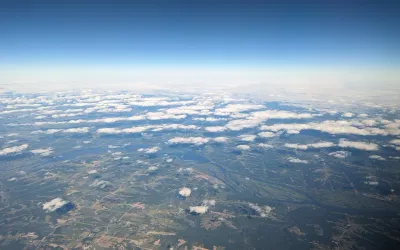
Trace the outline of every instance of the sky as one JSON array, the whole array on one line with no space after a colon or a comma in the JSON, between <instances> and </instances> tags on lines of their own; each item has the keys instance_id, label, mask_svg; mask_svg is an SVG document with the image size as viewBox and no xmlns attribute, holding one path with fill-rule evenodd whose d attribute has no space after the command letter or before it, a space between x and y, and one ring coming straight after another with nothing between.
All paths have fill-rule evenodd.
<instances>
[{"instance_id":1,"label":"sky","mask_svg":"<svg viewBox=\"0 0 400 250\"><path fill-rule=\"evenodd\" d=\"M180 71L189 70L199 72L208 71L241 71L245 76L248 72L283 71L305 71L314 72L321 69L337 72L348 69L368 71L381 75L396 71L400 64L400 33L397 28L400 23L400 4L373 3L344 1L321 1L315 3L301 4L297 1L282 3L276 3L265 1L210 1L206 0L188 3L189 1L68 1L16 1L2 2L0 9L0 71L3 75L0 83L7 84L17 81L27 81L25 76L40 80L35 74L58 75L57 82L74 73L77 78L81 69L98 73L117 69L126 71L145 70L152 72L156 69ZM141 77L140 81L145 81L147 77Z\"/></svg>"}]
</instances>

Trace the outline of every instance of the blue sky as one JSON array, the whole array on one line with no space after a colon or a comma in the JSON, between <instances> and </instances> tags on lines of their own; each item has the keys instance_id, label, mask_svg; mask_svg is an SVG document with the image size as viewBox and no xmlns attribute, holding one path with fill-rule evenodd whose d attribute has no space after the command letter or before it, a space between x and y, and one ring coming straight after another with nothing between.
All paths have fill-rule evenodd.
<instances>
[{"instance_id":1,"label":"blue sky","mask_svg":"<svg viewBox=\"0 0 400 250\"><path fill-rule=\"evenodd\" d=\"M127 2L115 1L113 5L102 1L69 1L63 4L59 1L27 3L13 1L2 5L0 12L0 26L2 37L0 41L0 58L2 67L29 67L94 65L144 65L148 67L166 67L172 65L176 67L244 67L248 68L309 66L348 67L391 67L399 65L400 52L399 13L399 5L317 4L294 4L280 5L257 1L232 1L228 4L214 1L203 1L199 4L189 4L177 1L167 4L163 1L142 4L134 1Z\"/></svg>"}]
</instances>

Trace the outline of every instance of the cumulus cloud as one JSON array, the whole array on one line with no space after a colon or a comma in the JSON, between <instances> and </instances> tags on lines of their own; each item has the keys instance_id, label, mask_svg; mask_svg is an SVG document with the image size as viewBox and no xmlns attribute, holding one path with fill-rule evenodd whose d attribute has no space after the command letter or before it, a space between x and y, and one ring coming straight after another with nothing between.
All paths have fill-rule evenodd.
<instances>
[{"instance_id":1,"label":"cumulus cloud","mask_svg":"<svg viewBox=\"0 0 400 250\"><path fill-rule=\"evenodd\" d=\"M354 114L350 112L347 112L341 115L344 117L350 118L354 116Z\"/></svg>"},{"instance_id":2,"label":"cumulus cloud","mask_svg":"<svg viewBox=\"0 0 400 250\"><path fill-rule=\"evenodd\" d=\"M323 148L334 147L335 145L334 143L330 142L319 142L315 143L307 144L308 147L315 148Z\"/></svg>"},{"instance_id":3,"label":"cumulus cloud","mask_svg":"<svg viewBox=\"0 0 400 250\"><path fill-rule=\"evenodd\" d=\"M47 156L51 155L54 151L53 152L53 148L49 147L47 148L42 148L29 151L34 154L38 154L42 156Z\"/></svg>"},{"instance_id":4,"label":"cumulus cloud","mask_svg":"<svg viewBox=\"0 0 400 250\"><path fill-rule=\"evenodd\" d=\"M88 171L88 174L94 174L98 173L97 170L92 170Z\"/></svg>"},{"instance_id":5,"label":"cumulus cloud","mask_svg":"<svg viewBox=\"0 0 400 250\"><path fill-rule=\"evenodd\" d=\"M78 128L60 129L53 129L43 130L33 131L32 134L47 134L64 133L71 133L69 134L76 133L80 134L84 133L88 133L89 131L89 127L80 127L82 128Z\"/></svg>"},{"instance_id":6,"label":"cumulus cloud","mask_svg":"<svg viewBox=\"0 0 400 250\"><path fill-rule=\"evenodd\" d=\"M288 148L303 150L304 150L308 149L308 146L306 145L299 144L285 143L284 146Z\"/></svg>"},{"instance_id":7,"label":"cumulus cloud","mask_svg":"<svg viewBox=\"0 0 400 250\"><path fill-rule=\"evenodd\" d=\"M202 201L202 206L215 206L216 205L216 201L214 200L208 200L206 199Z\"/></svg>"},{"instance_id":8,"label":"cumulus cloud","mask_svg":"<svg viewBox=\"0 0 400 250\"><path fill-rule=\"evenodd\" d=\"M375 151L379 150L379 146L377 144L373 143L368 143L356 141L350 141L342 139L341 139L339 143L339 147L348 148L353 148L361 150L371 151Z\"/></svg>"},{"instance_id":9,"label":"cumulus cloud","mask_svg":"<svg viewBox=\"0 0 400 250\"><path fill-rule=\"evenodd\" d=\"M250 150L250 146L246 145L238 145L237 144L236 149L243 151L245 151Z\"/></svg>"},{"instance_id":10,"label":"cumulus cloud","mask_svg":"<svg viewBox=\"0 0 400 250\"><path fill-rule=\"evenodd\" d=\"M4 149L0 150L0 156L5 155L13 154L17 154L26 149L27 147L28 149L28 144L23 144L22 145L6 148L2 148Z\"/></svg>"},{"instance_id":11,"label":"cumulus cloud","mask_svg":"<svg viewBox=\"0 0 400 250\"><path fill-rule=\"evenodd\" d=\"M140 148L136 151L141 152L142 152L146 154L153 154L159 151L160 148L156 146L155 147L147 148Z\"/></svg>"},{"instance_id":12,"label":"cumulus cloud","mask_svg":"<svg viewBox=\"0 0 400 250\"><path fill-rule=\"evenodd\" d=\"M102 128L97 130L97 133L102 134L129 134L142 133L148 131L158 132L166 130L194 130L199 129L199 127L194 125L171 124L170 124L159 124L161 125L156 125L136 126L134 127L121 129L117 128Z\"/></svg>"},{"instance_id":13,"label":"cumulus cloud","mask_svg":"<svg viewBox=\"0 0 400 250\"><path fill-rule=\"evenodd\" d=\"M341 158L342 159L347 157L351 155L351 152L345 151L337 151L329 153L329 155L337 158Z\"/></svg>"},{"instance_id":14,"label":"cumulus cloud","mask_svg":"<svg viewBox=\"0 0 400 250\"><path fill-rule=\"evenodd\" d=\"M43 204L43 210L45 210L47 212L52 212L57 210L61 208L70 203L69 201L64 200L61 198L56 198L52 200Z\"/></svg>"},{"instance_id":15,"label":"cumulus cloud","mask_svg":"<svg viewBox=\"0 0 400 250\"><path fill-rule=\"evenodd\" d=\"M205 118L201 117L194 117L196 118L192 118L192 120L200 121L211 122L215 122L227 120L227 118L221 118L209 117Z\"/></svg>"},{"instance_id":16,"label":"cumulus cloud","mask_svg":"<svg viewBox=\"0 0 400 250\"><path fill-rule=\"evenodd\" d=\"M191 189L187 188L188 187L184 187L179 190L179 195L181 195L183 197L189 197L191 193Z\"/></svg>"},{"instance_id":17,"label":"cumulus cloud","mask_svg":"<svg viewBox=\"0 0 400 250\"><path fill-rule=\"evenodd\" d=\"M99 187L97 188L103 189L109 186L111 186L111 182L103 180L96 180L89 186Z\"/></svg>"},{"instance_id":18,"label":"cumulus cloud","mask_svg":"<svg viewBox=\"0 0 400 250\"><path fill-rule=\"evenodd\" d=\"M267 206L260 206L256 204L250 203L249 202L249 206L254 210L262 217L269 217L273 214L271 214L274 209L273 207Z\"/></svg>"},{"instance_id":19,"label":"cumulus cloud","mask_svg":"<svg viewBox=\"0 0 400 250\"><path fill-rule=\"evenodd\" d=\"M229 139L226 137L216 137L212 139L214 141L218 143L224 143L228 141Z\"/></svg>"},{"instance_id":20,"label":"cumulus cloud","mask_svg":"<svg viewBox=\"0 0 400 250\"><path fill-rule=\"evenodd\" d=\"M153 172L159 169L158 168L157 166L150 166L148 169L149 172Z\"/></svg>"},{"instance_id":21,"label":"cumulus cloud","mask_svg":"<svg viewBox=\"0 0 400 250\"><path fill-rule=\"evenodd\" d=\"M269 138L277 136L277 134L270 132L261 132L257 134L259 135L258 136L265 138Z\"/></svg>"},{"instance_id":22,"label":"cumulus cloud","mask_svg":"<svg viewBox=\"0 0 400 250\"><path fill-rule=\"evenodd\" d=\"M370 155L369 157L370 159L379 160L387 160L383 157L378 155Z\"/></svg>"},{"instance_id":23,"label":"cumulus cloud","mask_svg":"<svg viewBox=\"0 0 400 250\"><path fill-rule=\"evenodd\" d=\"M228 115L231 113L239 113L245 111L256 110L265 108L265 106L263 105L245 104L228 104L228 105L222 108L220 108L216 109L214 113L217 115Z\"/></svg>"},{"instance_id":24,"label":"cumulus cloud","mask_svg":"<svg viewBox=\"0 0 400 250\"><path fill-rule=\"evenodd\" d=\"M306 113L300 113L300 114L292 112L286 111L270 110L267 110L263 111L259 111L253 112L245 119L232 120L224 126L233 131L239 131L246 128L252 128L258 126L265 121L269 119L299 119L312 118L313 116L312 114Z\"/></svg>"},{"instance_id":25,"label":"cumulus cloud","mask_svg":"<svg viewBox=\"0 0 400 250\"><path fill-rule=\"evenodd\" d=\"M302 160L298 158L292 157L288 157L287 160L292 163L299 163L306 164L309 162L306 160Z\"/></svg>"},{"instance_id":26,"label":"cumulus cloud","mask_svg":"<svg viewBox=\"0 0 400 250\"><path fill-rule=\"evenodd\" d=\"M245 134L243 135L241 135L237 138L239 138L239 140L243 141L250 142L254 141L256 137L255 135Z\"/></svg>"},{"instance_id":27,"label":"cumulus cloud","mask_svg":"<svg viewBox=\"0 0 400 250\"><path fill-rule=\"evenodd\" d=\"M226 129L227 131L227 128L223 126L212 126L208 127L203 128L208 132L216 133L225 131Z\"/></svg>"},{"instance_id":28,"label":"cumulus cloud","mask_svg":"<svg viewBox=\"0 0 400 250\"><path fill-rule=\"evenodd\" d=\"M386 129L379 128L373 127L369 127L361 122L349 121L338 121L328 120L320 123L314 122L303 124L294 123L290 124L284 124L264 125L259 128L262 130L266 130L275 132L280 131L285 131L293 133L298 133L303 130L315 130L331 134L350 134L366 136L373 135L393 135L400 134L400 130L397 124L393 123L389 124L392 126L387 126Z\"/></svg>"},{"instance_id":29,"label":"cumulus cloud","mask_svg":"<svg viewBox=\"0 0 400 250\"><path fill-rule=\"evenodd\" d=\"M269 149L274 148L272 145L263 143L259 143L258 145L257 143L257 146L262 148L265 149Z\"/></svg>"},{"instance_id":30,"label":"cumulus cloud","mask_svg":"<svg viewBox=\"0 0 400 250\"><path fill-rule=\"evenodd\" d=\"M199 137L175 137L173 138L168 140L168 144L174 145L175 144L189 144L198 145L196 146L202 145L208 142L209 140L209 138Z\"/></svg>"},{"instance_id":31,"label":"cumulus cloud","mask_svg":"<svg viewBox=\"0 0 400 250\"><path fill-rule=\"evenodd\" d=\"M389 142L389 143L397 145L400 145L400 139L394 139Z\"/></svg>"},{"instance_id":32,"label":"cumulus cloud","mask_svg":"<svg viewBox=\"0 0 400 250\"><path fill-rule=\"evenodd\" d=\"M209 207L207 206L190 206L189 209L190 213L201 214L203 214L207 212Z\"/></svg>"}]
</instances>

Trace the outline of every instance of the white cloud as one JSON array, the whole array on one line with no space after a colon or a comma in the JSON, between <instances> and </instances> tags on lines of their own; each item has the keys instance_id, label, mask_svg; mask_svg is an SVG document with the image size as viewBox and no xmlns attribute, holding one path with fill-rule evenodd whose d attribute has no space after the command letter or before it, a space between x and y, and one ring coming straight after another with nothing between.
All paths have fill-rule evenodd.
<instances>
[{"instance_id":1,"label":"white cloud","mask_svg":"<svg viewBox=\"0 0 400 250\"><path fill-rule=\"evenodd\" d=\"M209 117L205 118L201 117L200 118L196 117L191 119L194 120L201 121L212 122L216 122L220 121L229 120L226 118L219 118Z\"/></svg>"},{"instance_id":2,"label":"white cloud","mask_svg":"<svg viewBox=\"0 0 400 250\"><path fill-rule=\"evenodd\" d=\"M216 137L212 139L214 141L220 143L224 143L228 141L229 139L226 137Z\"/></svg>"},{"instance_id":3,"label":"white cloud","mask_svg":"<svg viewBox=\"0 0 400 250\"><path fill-rule=\"evenodd\" d=\"M169 140L168 139L168 143L173 145L174 144L189 144L198 145L202 145L208 142L209 140L208 138L200 137L175 137Z\"/></svg>"},{"instance_id":4,"label":"white cloud","mask_svg":"<svg viewBox=\"0 0 400 250\"><path fill-rule=\"evenodd\" d=\"M370 159L381 160L387 160L383 157L378 155L370 155L369 157Z\"/></svg>"},{"instance_id":5,"label":"white cloud","mask_svg":"<svg viewBox=\"0 0 400 250\"><path fill-rule=\"evenodd\" d=\"M284 146L288 148L297 149L304 150L308 149L308 146L306 145L299 144L285 143Z\"/></svg>"},{"instance_id":6,"label":"white cloud","mask_svg":"<svg viewBox=\"0 0 400 250\"><path fill-rule=\"evenodd\" d=\"M88 174L94 174L98 173L97 170L92 170L88 171Z\"/></svg>"},{"instance_id":7,"label":"white cloud","mask_svg":"<svg viewBox=\"0 0 400 250\"><path fill-rule=\"evenodd\" d=\"M244 151L250 150L250 146L246 145L238 145L235 147L239 150Z\"/></svg>"},{"instance_id":8,"label":"white cloud","mask_svg":"<svg viewBox=\"0 0 400 250\"><path fill-rule=\"evenodd\" d=\"M66 201L60 198L56 198L52 200L43 204L43 210L45 210L47 212L52 212L57 210L70 203L69 201Z\"/></svg>"},{"instance_id":9,"label":"white cloud","mask_svg":"<svg viewBox=\"0 0 400 250\"><path fill-rule=\"evenodd\" d=\"M274 148L272 145L263 143L259 143L258 145L257 143L257 146L262 148L265 149L269 149Z\"/></svg>"},{"instance_id":10,"label":"white cloud","mask_svg":"<svg viewBox=\"0 0 400 250\"><path fill-rule=\"evenodd\" d=\"M202 201L202 206L215 206L216 204L216 200L208 200L206 199Z\"/></svg>"},{"instance_id":11,"label":"white cloud","mask_svg":"<svg viewBox=\"0 0 400 250\"><path fill-rule=\"evenodd\" d=\"M341 158L342 159L347 157L351 155L351 152L345 151L337 151L329 153L329 155L337 158Z\"/></svg>"},{"instance_id":12,"label":"white cloud","mask_svg":"<svg viewBox=\"0 0 400 250\"><path fill-rule=\"evenodd\" d=\"M265 108L265 106L263 105L245 104L228 104L228 105L222 108L219 108L215 110L215 114L218 115L228 115L231 113L239 113L245 111L256 110Z\"/></svg>"},{"instance_id":13,"label":"white cloud","mask_svg":"<svg viewBox=\"0 0 400 250\"><path fill-rule=\"evenodd\" d=\"M190 206L189 209L190 213L203 214L207 212L208 210L208 206Z\"/></svg>"},{"instance_id":14,"label":"white cloud","mask_svg":"<svg viewBox=\"0 0 400 250\"><path fill-rule=\"evenodd\" d=\"M179 195L183 196L184 197L189 197L191 193L191 189L187 188L188 187L184 187L179 190Z\"/></svg>"},{"instance_id":15,"label":"white cloud","mask_svg":"<svg viewBox=\"0 0 400 250\"><path fill-rule=\"evenodd\" d=\"M146 114L146 118L149 120L159 120L176 119L185 119L186 117L186 115L179 115L169 114L161 112L149 112Z\"/></svg>"},{"instance_id":16,"label":"white cloud","mask_svg":"<svg viewBox=\"0 0 400 250\"><path fill-rule=\"evenodd\" d=\"M227 128L233 131L239 131L246 128L253 128L259 125L262 121L256 120L241 119L239 120L233 120L228 122L225 126Z\"/></svg>"},{"instance_id":17,"label":"white cloud","mask_svg":"<svg viewBox=\"0 0 400 250\"><path fill-rule=\"evenodd\" d=\"M205 127L204 129L208 132L216 133L225 131L226 129L227 131L227 128L223 126L213 126L209 127Z\"/></svg>"},{"instance_id":18,"label":"white cloud","mask_svg":"<svg viewBox=\"0 0 400 250\"><path fill-rule=\"evenodd\" d=\"M157 166L150 166L148 169L149 172L153 172L159 169L158 168Z\"/></svg>"},{"instance_id":19,"label":"white cloud","mask_svg":"<svg viewBox=\"0 0 400 250\"><path fill-rule=\"evenodd\" d=\"M292 112L287 111L267 110L265 111L261 111L253 112L245 119L233 120L227 123L225 126L229 129L233 131L239 131L246 128L252 128L257 126L264 122L265 120L270 119L299 119L312 118L313 116L312 114L306 113L300 113L300 114Z\"/></svg>"},{"instance_id":20,"label":"white cloud","mask_svg":"<svg viewBox=\"0 0 400 250\"><path fill-rule=\"evenodd\" d=\"M389 143L397 145L400 145L400 139L394 139L390 141L389 142Z\"/></svg>"},{"instance_id":21,"label":"white cloud","mask_svg":"<svg viewBox=\"0 0 400 250\"><path fill-rule=\"evenodd\" d=\"M163 124L159 125L153 125L139 126L128 128L123 129L113 128L102 128L97 130L97 133L102 134L119 134L142 133L147 131L150 130L154 132L158 132L166 130L192 130L199 129L199 127L194 125L171 124L170 124Z\"/></svg>"},{"instance_id":22,"label":"white cloud","mask_svg":"<svg viewBox=\"0 0 400 250\"><path fill-rule=\"evenodd\" d=\"M309 162L306 160L302 160L298 158L292 157L288 157L287 160L292 163L299 163L306 164Z\"/></svg>"},{"instance_id":23,"label":"white cloud","mask_svg":"<svg viewBox=\"0 0 400 250\"><path fill-rule=\"evenodd\" d=\"M349 141L342 139L341 139L339 143L339 147L348 148L348 147L353 148L355 148L361 150L371 151L375 151L379 150L379 146L377 144L373 143L368 143L356 141Z\"/></svg>"},{"instance_id":24,"label":"white cloud","mask_svg":"<svg viewBox=\"0 0 400 250\"><path fill-rule=\"evenodd\" d=\"M147 148L141 148L136 151L142 152L146 154L153 154L159 151L160 148L156 146L155 147Z\"/></svg>"},{"instance_id":25,"label":"white cloud","mask_svg":"<svg viewBox=\"0 0 400 250\"><path fill-rule=\"evenodd\" d=\"M49 147L47 148L42 148L29 151L34 154L40 154L42 156L47 156L51 155L54 151L53 152L53 148Z\"/></svg>"},{"instance_id":26,"label":"white cloud","mask_svg":"<svg viewBox=\"0 0 400 250\"><path fill-rule=\"evenodd\" d=\"M354 116L354 114L350 112L345 112L347 113L342 114L343 117L350 118Z\"/></svg>"},{"instance_id":27,"label":"white cloud","mask_svg":"<svg viewBox=\"0 0 400 250\"><path fill-rule=\"evenodd\" d=\"M28 144L22 144L22 145L6 148L5 148L1 150L0 151L0 155L4 155L13 154L19 153L27 148L28 148Z\"/></svg>"},{"instance_id":28,"label":"white cloud","mask_svg":"<svg viewBox=\"0 0 400 250\"><path fill-rule=\"evenodd\" d=\"M249 206L254 210L262 217L270 217L272 212L275 209L272 207L268 206L264 206L262 207L256 204L250 203L249 202Z\"/></svg>"},{"instance_id":29,"label":"white cloud","mask_svg":"<svg viewBox=\"0 0 400 250\"><path fill-rule=\"evenodd\" d=\"M308 147L317 148L323 148L334 147L335 145L334 143L330 142L319 142L315 143L307 144Z\"/></svg>"},{"instance_id":30,"label":"white cloud","mask_svg":"<svg viewBox=\"0 0 400 250\"><path fill-rule=\"evenodd\" d=\"M238 138L239 138L239 140L248 142L252 142L254 141L256 137L255 135L245 134L244 135L240 135Z\"/></svg>"},{"instance_id":31,"label":"white cloud","mask_svg":"<svg viewBox=\"0 0 400 250\"><path fill-rule=\"evenodd\" d=\"M391 134L393 135L400 134L400 130L398 127L397 123L391 123L390 126L388 124L385 129L373 127L369 127L361 122L349 121L338 121L328 120L320 123L312 122L313 123L301 124L294 123L292 124L284 124L264 125L259 128L262 130L266 130L275 132L283 130L285 131L289 131L292 133L297 133L303 130L315 130L332 134L350 134L366 136L371 135L387 135Z\"/></svg>"},{"instance_id":32,"label":"white cloud","mask_svg":"<svg viewBox=\"0 0 400 250\"><path fill-rule=\"evenodd\" d=\"M34 131L30 134L47 134L64 133L88 133L89 131L89 127L82 127L80 128L59 129L54 129L42 130Z\"/></svg>"},{"instance_id":33,"label":"white cloud","mask_svg":"<svg viewBox=\"0 0 400 250\"><path fill-rule=\"evenodd\" d=\"M257 134L259 135L258 136L265 138L269 138L277 136L277 134L270 132L261 132Z\"/></svg>"}]
</instances>

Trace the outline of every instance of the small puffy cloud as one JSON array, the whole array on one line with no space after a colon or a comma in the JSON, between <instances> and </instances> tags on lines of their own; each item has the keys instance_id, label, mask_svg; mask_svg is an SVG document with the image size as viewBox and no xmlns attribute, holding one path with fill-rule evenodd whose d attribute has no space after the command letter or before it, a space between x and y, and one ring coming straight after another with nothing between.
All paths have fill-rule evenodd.
<instances>
[{"instance_id":1,"label":"small puffy cloud","mask_svg":"<svg viewBox=\"0 0 400 250\"><path fill-rule=\"evenodd\" d=\"M149 172L153 172L159 169L157 168L159 167L154 166L150 166L148 169Z\"/></svg>"},{"instance_id":2,"label":"small puffy cloud","mask_svg":"<svg viewBox=\"0 0 400 250\"><path fill-rule=\"evenodd\" d=\"M329 155L334 157L343 159L351 155L351 152L345 151L337 151L329 153Z\"/></svg>"},{"instance_id":3,"label":"small puffy cloud","mask_svg":"<svg viewBox=\"0 0 400 250\"><path fill-rule=\"evenodd\" d=\"M265 108L265 106L263 105L245 104L228 104L228 105L222 108L219 108L215 110L215 114L218 115L226 115L232 113L239 113L244 111L257 110Z\"/></svg>"},{"instance_id":4,"label":"small puffy cloud","mask_svg":"<svg viewBox=\"0 0 400 250\"><path fill-rule=\"evenodd\" d=\"M230 130L235 131L239 131L248 128L253 128L258 126L262 121L258 120L238 119L240 120L233 120L228 122L228 123L224 126Z\"/></svg>"},{"instance_id":5,"label":"small puffy cloud","mask_svg":"<svg viewBox=\"0 0 400 250\"><path fill-rule=\"evenodd\" d=\"M111 183L109 181L101 180L97 180L93 182L90 186L99 187L97 188L103 189L109 186L111 186Z\"/></svg>"},{"instance_id":6,"label":"small puffy cloud","mask_svg":"<svg viewBox=\"0 0 400 250\"><path fill-rule=\"evenodd\" d=\"M61 208L70 203L69 201L64 200L61 198L56 198L52 200L43 204L43 210L45 210L47 212L52 212L57 210Z\"/></svg>"},{"instance_id":7,"label":"small puffy cloud","mask_svg":"<svg viewBox=\"0 0 400 250\"><path fill-rule=\"evenodd\" d=\"M342 117L350 118L354 116L354 114L350 112L345 112L347 113L342 114Z\"/></svg>"},{"instance_id":8,"label":"small puffy cloud","mask_svg":"<svg viewBox=\"0 0 400 250\"><path fill-rule=\"evenodd\" d=\"M284 146L288 148L303 150L304 150L308 149L308 146L306 145L299 144L285 143Z\"/></svg>"},{"instance_id":9,"label":"small puffy cloud","mask_svg":"<svg viewBox=\"0 0 400 250\"><path fill-rule=\"evenodd\" d=\"M149 120L160 120L177 119L185 119L187 116L183 114L184 115L177 115L160 112L149 112L146 114L146 118Z\"/></svg>"},{"instance_id":10,"label":"small puffy cloud","mask_svg":"<svg viewBox=\"0 0 400 250\"><path fill-rule=\"evenodd\" d=\"M197 146L202 145L208 142L209 140L208 138L200 137L175 137L173 138L168 140L168 143L172 145L179 144L188 144L199 145Z\"/></svg>"},{"instance_id":11,"label":"small puffy cloud","mask_svg":"<svg viewBox=\"0 0 400 250\"><path fill-rule=\"evenodd\" d=\"M97 170L92 170L88 171L88 174L94 174L98 173Z\"/></svg>"},{"instance_id":12,"label":"small puffy cloud","mask_svg":"<svg viewBox=\"0 0 400 250\"><path fill-rule=\"evenodd\" d=\"M261 132L257 134L259 135L258 136L265 138L269 138L277 136L275 133L269 132Z\"/></svg>"},{"instance_id":13,"label":"small puffy cloud","mask_svg":"<svg viewBox=\"0 0 400 250\"><path fill-rule=\"evenodd\" d=\"M360 114L357 116L363 118L368 117L368 114L362 113L364 114Z\"/></svg>"},{"instance_id":14,"label":"small puffy cloud","mask_svg":"<svg viewBox=\"0 0 400 250\"><path fill-rule=\"evenodd\" d=\"M319 142L315 143L307 144L308 147L315 148L323 148L334 147L335 145L334 143L330 142Z\"/></svg>"},{"instance_id":15,"label":"small puffy cloud","mask_svg":"<svg viewBox=\"0 0 400 250\"><path fill-rule=\"evenodd\" d=\"M202 201L202 206L215 206L216 205L216 201L214 200L208 200L206 199Z\"/></svg>"},{"instance_id":16,"label":"small puffy cloud","mask_svg":"<svg viewBox=\"0 0 400 250\"><path fill-rule=\"evenodd\" d=\"M400 145L400 139L394 139L390 141L389 142L389 143L397 145Z\"/></svg>"},{"instance_id":17,"label":"small puffy cloud","mask_svg":"<svg viewBox=\"0 0 400 250\"><path fill-rule=\"evenodd\" d=\"M159 151L160 148L156 146L155 147L147 148L141 148L136 151L142 152L146 154L153 154Z\"/></svg>"},{"instance_id":18,"label":"small puffy cloud","mask_svg":"<svg viewBox=\"0 0 400 250\"><path fill-rule=\"evenodd\" d=\"M201 214L203 214L207 212L209 207L207 206L190 206L189 209L190 213Z\"/></svg>"},{"instance_id":19,"label":"small puffy cloud","mask_svg":"<svg viewBox=\"0 0 400 250\"><path fill-rule=\"evenodd\" d=\"M203 128L208 132L216 133L225 131L226 129L227 131L227 128L223 126L212 126L208 127Z\"/></svg>"},{"instance_id":20,"label":"small puffy cloud","mask_svg":"<svg viewBox=\"0 0 400 250\"><path fill-rule=\"evenodd\" d=\"M378 155L370 155L369 157L370 159L379 160L387 160L383 157Z\"/></svg>"},{"instance_id":21,"label":"small puffy cloud","mask_svg":"<svg viewBox=\"0 0 400 250\"><path fill-rule=\"evenodd\" d=\"M216 137L212 139L214 141L218 143L224 143L228 141L229 139L226 137Z\"/></svg>"},{"instance_id":22,"label":"small puffy cloud","mask_svg":"<svg viewBox=\"0 0 400 250\"><path fill-rule=\"evenodd\" d=\"M53 129L43 130L33 131L32 134L47 134L64 133L77 133L79 134L84 133L88 133L89 131L89 127L80 127L82 128L78 128L60 129Z\"/></svg>"},{"instance_id":23,"label":"small puffy cloud","mask_svg":"<svg viewBox=\"0 0 400 250\"><path fill-rule=\"evenodd\" d=\"M27 147L28 149L28 144L23 144L22 145L6 148L2 148L4 149L0 150L0 156L5 155L13 154L17 154L26 149Z\"/></svg>"},{"instance_id":24,"label":"small puffy cloud","mask_svg":"<svg viewBox=\"0 0 400 250\"><path fill-rule=\"evenodd\" d=\"M191 189L187 188L188 187L184 187L179 190L179 195L181 195L183 197L189 197L191 193Z\"/></svg>"},{"instance_id":25,"label":"small puffy cloud","mask_svg":"<svg viewBox=\"0 0 400 250\"><path fill-rule=\"evenodd\" d=\"M53 152L53 148L49 147L47 148L42 148L29 151L34 154L38 154L42 156L47 156L51 155L54 151Z\"/></svg>"},{"instance_id":26,"label":"small puffy cloud","mask_svg":"<svg viewBox=\"0 0 400 250\"><path fill-rule=\"evenodd\" d=\"M250 142L254 141L256 137L255 135L245 134L243 135L241 135L237 138L239 138L239 140L243 141Z\"/></svg>"},{"instance_id":27,"label":"small puffy cloud","mask_svg":"<svg viewBox=\"0 0 400 250\"><path fill-rule=\"evenodd\" d=\"M386 125L385 129L373 127L369 127L361 122L349 121L338 121L328 120L320 123L314 122L303 124L294 123L288 124L284 124L264 125L260 127L261 130L274 131L272 132L284 131L292 133L298 133L303 130L314 130L323 132L331 134L350 134L366 136L377 135L395 135L400 134L400 130L397 123L391 123Z\"/></svg>"},{"instance_id":28,"label":"small puffy cloud","mask_svg":"<svg viewBox=\"0 0 400 250\"><path fill-rule=\"evenodd\" d=\"M306 160L302 160L298 158L292 157L288 157L287 160L292 163L297 163L306 164L309 162Z\"/></svg>"},{"instance_id":29,"label":"small puffy cloud","mask_svg":"<svg viewBox=\"0 0 400 250\"><path fill-rule=\"evenodd\" d=\"M243 151L245 151L250 150L250 146L246 145L238 145L237 144L236 149Z\"/></svg>"},{"instance_id":30,"label":"small puffy cloud","mask_svg":"<svg viewBox=\"0 0 400 250\"><path fill-rule=\"evenodd\" d=\"M379 182L375 181L365 181L364 184L371 185L371 186L375 186L379 185Z\"/></svg>"},{"instance_id":31,"label":"small puffy cloud","mask_svg":"<svg viewBox=\"0 0 400 250\"><path fill-rule=\"evenodd\" d=\"M249 202L249 206L255 211L262 217L270 217L272 212L273 212L274 208L269 206L260 206L256 204L250 203Z\"/></svg>"},{"instance_id":32,"label":"small puffy cloud","mask_svg":"<svg viewBox=\"0 0 400 250\"><path fill-rule=\"evenodd\" d=\"M368 143L356 141L349 141L342 139L341 139L339 143L339 147L348 148L353 148L361 150L371 151L375 151L379 150L379 146L377 144L373 143Z\"/></svg>"},{"instance_id":33,"label":"small puffy cloud","mask_svg":"<svg viewBox=\"0 0 400 250\"><path fill-rule=\"evenodd\" d=\"M274 148L272 145L264 143L260 143L258 144L257 145L257 146L262 148L265 149L269 149Z\"/></svg>"}]
</instances>

